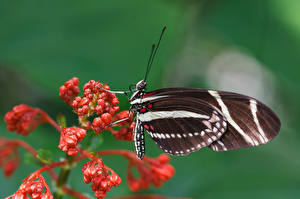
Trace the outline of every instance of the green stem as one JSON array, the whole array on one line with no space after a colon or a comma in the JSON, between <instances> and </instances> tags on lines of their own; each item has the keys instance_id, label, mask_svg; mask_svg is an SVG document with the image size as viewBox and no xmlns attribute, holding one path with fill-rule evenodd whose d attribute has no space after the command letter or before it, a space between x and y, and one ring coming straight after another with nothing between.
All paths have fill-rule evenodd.
<instances>
[{"instance_id":1,"label":"green stem","mask_svg":"<svg viewBox=\"0 0 300 199\"><path fill-rule=\"evenodd\" d=\"M66 166L61 168L59 175L58 180L56 184L56 190L54 194L54 199L62 199L65 194L64 193L62 190L62 189L65 185L67 181L70 174L72 167L74 157L66 155L66 160L67 158L68 164Z\"/></svg>"}]
</instances>

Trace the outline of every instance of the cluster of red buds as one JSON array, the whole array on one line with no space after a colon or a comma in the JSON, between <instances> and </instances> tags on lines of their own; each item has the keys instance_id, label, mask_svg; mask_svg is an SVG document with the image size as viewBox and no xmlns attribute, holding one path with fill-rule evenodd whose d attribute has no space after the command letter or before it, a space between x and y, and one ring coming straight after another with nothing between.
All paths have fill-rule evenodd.
<instances>
[{"instance_id":1,"label":"cluster of red buds","mask_svg":"<svg viewBox=\"0 0 300 199\"><path fill-rule=\"evenodd\" d=\"M78 114L79 120L80 125L86 129L90 129L94 130L98 134L102 132L107 129L111 131L116 139L126 140L130 141L133 139L132 132L134 124L132 124L132 117L129 118L128 110L118 113L119 109L119 101L114 93L109 92L110 88L108 85L92 80L85 84L83 88L84 92L83 96L78 96L79 92L78 86L79 82L77 78L73 78L65 83L64 86L60 87L60 97L68 104L74 108L74 112ZM119 126L123 127L118 131L114 131L112 128L108 128L111 123L118 120L127 118L129 119L114 126ZM97 115L92 122L89 122L88 118L93 115Z\"/></svg>"},{"instance_id":2,"label":"cluster of red buds","mask_svg":"<svg viewBox=\"0 0 300 199\"><path fill-rule=\"evenodd\" d=\"M150 187L150 185L153 185L157 187L162 186L163 182L168 180L174 175L175 171L175 169L169 164L170 158L167 154L163 154L158 157L153 159L146 157L141 161L137 161L133 163L131 162L128 167L128 169L127 178L130 189L135 192L139 191L141 189L146 189ZM139 178L135 177L132 172L132 168L136 168L139 174Z\"/></svg>"},{"instance_id":3,"label":"cluster of red buds","mask_svg":"<svg viewBox=\"0 0 300 199\"><path fill-rule=\"evenodd\" d=\"M83 129L78 127L65 127L61 132L60 142L58 146L61 150L65 151L68 155L72 156L76 156L78 152L77 146L78 142L82 141L83 139L86 135L86 130Z\"/></svg>"},{"instance_id":4,"label":"cluster of red buds","mask_svg":"<svg viewBox=\"0 0 300 199\"><path fill-rule=\"evenodd\" d=\"M78 95L80 91L78 85L79 85L79 81L78 78L74 77L73 78L64 83L64 85L59 88L59 95L67 104L71 105L75 97Z\"/></svg>"},{"instance_id":5,"label":"cluster of red buds","mask_svg":"<svg viewBox=\"0 0 300 199\"><path fill-rule=\"evenodd\" d=\"M29 198L28 196L33 199L53 199L53 197L49 188L45 180L41 174L37 172L33 173L25 179L24 180L24 181L20 186L16 193L6 198L7 199L11 199L9 198L16 199L25 199Z\"/></svg>"},{"instance_id":6,"label":"cluster of red buds","mask_svg":"<svg viewBox=\"0 0 300 199\"><path fill-rule=\"evenodd\" d=\"M35 129L38 125L47 121L47 117L45 115L43 111L38 108L34 108L26 105L25 104L21 104L16 106L12 109L13 110L5 114L4 120L7 122L7 129L10 131L16 131L16 132L25 136L27 135Z\"/></svg>"},{"instance_id":7,"label":"cluster of red buds","mask_svg":"<svg viewBox=\"0 0 300 199\"><path fill-rule=\"evenodd\" d=\"M112 186L118 186L121 182L121 178L112 170L106 166L105 166L103 162L99 157L98 159L90 161L83 165L82 172L84 176L84 182L88 185L91 181L92 183L91 187L94 192L95 192L95 196L97 199L101 199L105 197L107 192L110 191ZM110 172L111 174L108 173Z\"/></svg>"},{"instance_id":8,"label":"cluster of red buds","mask_svg":"<svg viewBox=\"0 0 300 199\"><path fill-rule=\"evenodd\" d=\"M0 138L0 167L2 167L4 171L4 175L7 177L10 177L14 172L19 165L19 157L18 146L12 143L13 142L8 142L2 138Z\"/></svg>"}]
</instances>

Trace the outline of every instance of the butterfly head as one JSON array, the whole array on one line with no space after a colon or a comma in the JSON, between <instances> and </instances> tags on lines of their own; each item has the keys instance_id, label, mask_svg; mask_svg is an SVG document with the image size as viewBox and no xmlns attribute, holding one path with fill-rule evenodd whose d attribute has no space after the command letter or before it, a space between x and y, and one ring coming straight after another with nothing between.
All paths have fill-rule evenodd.
<instances>
[{"instance_id":1,"label":"butterfly head","mask_svg":"<svg viewBox=\"0 0 300 199\"><path fill-rule=\"evenodd\" d=\"M136 90L141 91L143 91L146 87L146 81L144 80L139 81L136 85Z\"/></svg>"}]
</instances>

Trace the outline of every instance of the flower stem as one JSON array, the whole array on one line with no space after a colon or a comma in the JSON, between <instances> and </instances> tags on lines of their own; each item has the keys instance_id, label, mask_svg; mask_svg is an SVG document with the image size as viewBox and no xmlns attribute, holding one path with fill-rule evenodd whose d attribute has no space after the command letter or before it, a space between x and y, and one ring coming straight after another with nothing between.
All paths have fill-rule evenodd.
<instances>
[{"instance_id":1,"label":"flower stem","mask_svg":"<svg viewBox=\"0 0 300 199\"><path fill-rule=\"evenodd\" d=\"M84 195L69 188L65 186L64 185L63 190L64 192L77 198L82 199L91 199L88 197L84 196Z\"/></svg>"},{"instance_id":2,"label":"flower stem","mask_svg":"<svg viewBox=\"0 0 300 199\"><path fill-rule=\"evenodd\" d=\"M45 112L41 112L43 113L43 116L47 122L53 126L53 127L57 129L57 131L61 132L61 129L59 125Z\"/></svg>"},{"instance_id":3,"label":"flower stem","mask_svg":"<svg viewBox=\"0 0 300 199\"><path fill-rule=\"evenodd\" d=\"M67 181L71 171L73 162L73 157L67 155L66 158L69 166L62 167L59 174L58 180L56 184L56 188L57 188L56 192L54 194L54 199L60 199L62 198L64 194L61 190L62 188L64 191L64 188L63 188Z\"/></svg>"}]
</instances>

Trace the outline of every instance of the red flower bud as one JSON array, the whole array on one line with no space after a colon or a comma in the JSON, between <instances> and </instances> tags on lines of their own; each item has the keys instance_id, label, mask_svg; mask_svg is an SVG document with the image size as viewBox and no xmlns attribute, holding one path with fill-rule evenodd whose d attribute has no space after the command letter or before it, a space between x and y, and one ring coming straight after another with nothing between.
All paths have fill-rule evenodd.
<instances>
[{"instance_id":1,"label":"red flower bud","mask_svg":"<svg viewBox=\"0 0 300 199\"><path fill-rule=\"evenodd\" d=\"M112 116L108 113L105 113L101 115L101 119L105 124L106 125L110 124L112 120Z\"/></svg>"},{"instance_id":2,"label":"red flower bud","mask_svg":"<svg viewBox=\"0 0 300 199\"><path fill-rule=\"evenodd\" d=\"M4 119L7 123L7 129L10 131L15 131L19 134L21 134L25 136L27 135L35 129L38 125L47 121L46 117L44 112L37 108L35 108L28 106L24 104L21 104L14 107L11 112L6 113Z\"/></svg>"},{"instance_id":3,"label":"red flower bud","mask_svg":"<svg viewBox=\"0 0 300 199\"><path fill-rule=\"evenodd\" d=\"M80 91L78 87L79 83L79 82L78 78L75 77L65 82L65 84L59 88L59 95L67 104L72 105L74 98L78 95Z\"/></svg>"},{"instance_id":4,"label":"red flower bud","mask_svg":"<svg viewBox=\"0 0 300 199\"><path fill-rule=\"evenodd\" d=\"M153 185L157 187L162 185L165 181L169 180L174 174L175 173L175 169L169 164L169 160L170 160L169 156L165 154L163 154L158 157L152 159L146 156L143 160L134 162L133 164L129 165L128 169L127 178L129 186L131 190L136 192L140 190L141 189L145 189L149 188L150 185ZM139 174L139 179L137 179L133 176L132 171L132 167L135 167Z\"/></svg>"},{"instance_id":5,"label":"red flower bud","mask_svg":"<svg viewBox=\"0 0 300 199\"><path fill-rule=\"evenodd\" d=\"M49 187L46 182L42 175L35 173L32 174L24 180L24 181L20 186L16 193L11 196L10 195L7 199L11 198L18 199L26 199L30 198L35 199L53 199L53 197L49 188Z\"/></svg>"},{"instance_id":6,"label":"red flower bud","mask_svg":"<svg viewBox=\"0 0 300 199\"><path fill-rule=\"evenodd\" d=\"M58 146L60 149L66 152L67 152L67 154L72 156L76 156L78 151L77 150L77 146L78 142L82 141L83 139L86 135L86 130L76 127L64 127L61 133L60 142Z\"/></svg>"},{"instance_id":7,"label":"red flower bud","mask_svg":"<svg viewBox=\"0 0 300 199\"><path fill-rule=\"evenodd\" d=\"M91 184L92 189L95 193L95 197L98 199L103 199L101 198L105 197L107 192L110 191L112 186L118 186L121 182L121 178L115 173L111 170L110 169L111 175L109 175L109 171L100 158L96 159L98 160L93 160L88 162L83 166L82 171L84 178L83 178L85 183L87 184L91 182L92 182L92 186Z\"/></svg>"}]
</instances>

